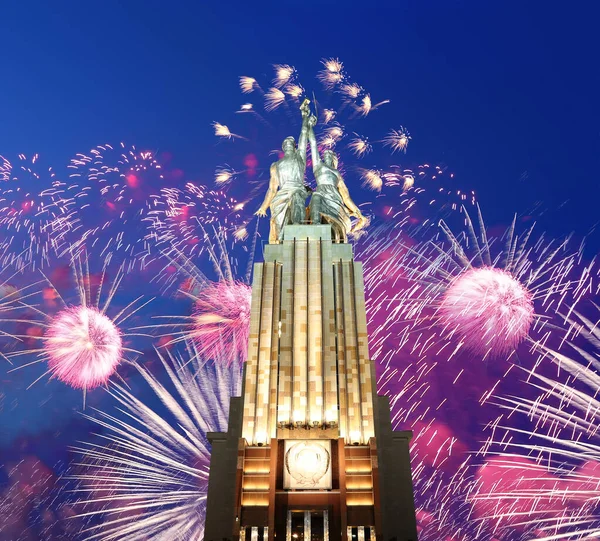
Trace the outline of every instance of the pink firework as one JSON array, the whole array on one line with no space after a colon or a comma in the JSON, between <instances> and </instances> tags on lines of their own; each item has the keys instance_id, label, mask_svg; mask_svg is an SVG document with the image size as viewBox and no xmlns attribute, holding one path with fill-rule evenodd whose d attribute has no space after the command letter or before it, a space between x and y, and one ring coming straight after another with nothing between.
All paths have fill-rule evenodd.
<instances>
[{"instance_id":1,"label":"pink firework","mask_svg":"<svg viewBox=\"0 0 600 541\"><path fill-rule=\"evenodd\" d=\"M196 299L193 319L193 330L191 334L202 356L211 359L223 359L229 362L235 359L246 361L250 319L251 289L247 284L236 281L221 281L210 284L201 290Z\"/></svg>"},{"instance_id":2,"label":"pink firework","mask_svg":"<svg viewBox=\"0 0 600 541\"><path fill-rule=\"evenodd\" d=\"M444 293L439 310L440 322L462 341L468 350L483 355L488 351L493 356L500 356L510 353L527 337L534 319L533 295L516 279L507 271L491 267L471 268L456 278Z\"/></svg>"},{"instance_id":3,"label":"pink firework","mask_svg":"<svg viewBox=\"0 0 600 541\"><path fill-rule=\"evenodd\" d=\"M122 357L122 340L120 331L111 319L96 308L81 306L64 308L52 319L46 332L44 348L47 355L49 368L54 377L75 388L90 389L106 383L115 370Z\"/></svg>"}]
</instances>

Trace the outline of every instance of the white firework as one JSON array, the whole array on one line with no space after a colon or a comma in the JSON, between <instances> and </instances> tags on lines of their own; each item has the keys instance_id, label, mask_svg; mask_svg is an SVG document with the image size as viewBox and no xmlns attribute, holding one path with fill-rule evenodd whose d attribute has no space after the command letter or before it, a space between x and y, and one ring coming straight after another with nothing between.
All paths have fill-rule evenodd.
<instances>
[{"instance_id":1,"label":"white firework","mask_svg":"<svg viewBox=\"0 0 600 541\"><path fill-rule=\"evenodd\" d=\"M92 522L84 531L87 540L126 541L149 539L176 541L197 541L203 537L210 453L206 432L227 430L229 399L241 392L241 364L202 363L192 344L187 344L184 353L157 353L169 381L164 383L139 363L134 366L162 406L149 405L123 386L113 384L110 393L117 403L119 413L110 414L96 409L96 416L83 415L102 429L102 441L85 443L72 450L80 457L70 478L78 482L79 516Z\"/></svg>"}]
</instances>

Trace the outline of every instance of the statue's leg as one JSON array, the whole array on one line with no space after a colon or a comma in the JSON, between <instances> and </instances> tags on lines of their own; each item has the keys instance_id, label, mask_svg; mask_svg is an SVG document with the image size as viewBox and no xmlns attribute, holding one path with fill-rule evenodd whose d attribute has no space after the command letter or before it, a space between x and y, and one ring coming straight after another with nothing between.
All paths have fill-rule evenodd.
<instances>
[{"instance_id":1,"label":"statue's leg","mask_svg":"<svg viewBox=\"0 0 600 541\"><path fill-rule=\"evenodd\" d=\"M292 224L300 224L304 223L306 211L305 208L305 201L304 196L297 192L292 195L291 199L289 213L290 211L290 220Z\"/></svg>"},{"instance_id":2,"label":"statue's leg","mask_svg":"<svg viewBox=\"0 0 600 541\"><path fill-rule=\"evenodd\" d=\"M315 225L320 224L322 220L321 216L322 202L322 197L318 194L313 194L310 204L310 217L311 223Z\"/></svg>"}]
</instances>

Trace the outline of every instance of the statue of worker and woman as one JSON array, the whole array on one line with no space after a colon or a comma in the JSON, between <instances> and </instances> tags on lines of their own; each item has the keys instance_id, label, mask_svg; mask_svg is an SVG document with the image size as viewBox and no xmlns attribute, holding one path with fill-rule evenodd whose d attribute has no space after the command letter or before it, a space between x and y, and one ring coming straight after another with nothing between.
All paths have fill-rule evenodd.
<instances>
[{"instance_id":1,"label":"statue of worker and woman","mask_svg":"<svg viewBox=\"0 0 600 541\"><path fill-rule=\"evenodd\" d=\"M338 242L346 242L348 234L355 234L366 226L368 222L350 197L347 187L337 167L337 155L331 150L325 150L321 159L314 130L318 118L309 111L309 100L305 99L300 108L302 115L302 126L297 148L293 137L287 137L282 143L283 157L271 165L269 187L263 203L256 214L265 217L267 208L271 211L270 231L269 242L279 242L282 238L284 226L288 224L331 224L333 237ZM316 183L316 190L312 190L305 184L305 176L307 152L307 138L310 143L313 172ZM311 197L309 206L307 211L306 200ZM351 218L355 219L353 224Z\"/></svg>"}]
</instances>

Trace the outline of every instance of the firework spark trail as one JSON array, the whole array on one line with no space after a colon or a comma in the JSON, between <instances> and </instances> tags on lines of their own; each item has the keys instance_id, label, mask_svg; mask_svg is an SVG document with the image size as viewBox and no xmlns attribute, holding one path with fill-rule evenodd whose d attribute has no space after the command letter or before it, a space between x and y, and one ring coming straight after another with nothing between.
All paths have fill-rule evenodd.
<instances>
[{"instance_id":1,"label":"firework spark trail","mask_svg":"<svg viewBox=\"0 0 600 541\"><path fill-rule=\"evenodd\" d=\"M227 165L216 168L215 175L215 184L220 185L227 184L233 180L238 173L233 169Z\"/></svg>"},{"instance_id":2,"label":"firework spark trail","mask_svg":"<svg viewBox=\"0 0 600 541\"><path fill-rule=\"evenodd\" d=\"M203 535L210 455L207 432L227 430L230 397L241 393L241 363L204 363L192 344L187 344L184 353L157 353L168 379L167 385L141 365L134 364L140 374L166 411L147 405L126 388L113 384L110 392L126 418L96 410L97 416L84 415L102 430L102 439L107 443L85 443L73 451L82 458L72 478L80 483L75 493L81 500L75 503L83 507L78 517L93 521L85 531L88 539L131 541L147 538L186 541L201 539Z\"/></svg>"},{"instance_id":3,"label":"firework spark trail","mask_svg":"<svg viewBox=\"0 0 600 541\"><path fill-rule=\"evenodd\" d=\"M301 85L297 84L289 84L284 87L284 92L293 98L297 99L298 100L305 94L305 90Z\"/></svg>"},{"instance_id":4,"label":"firework spark trail","mask_svg":"<svg viewBox=\"0 0 600 541\"><path fill-rule=\"evenodd\" d=\"M0 182L2 182L10 180L12 172L12 165L10 161L6 158L0 154Z\"/></svg>"},{"instance_id":5,"label":"firework spark trail","mask_svg":"<svg viewBox=\"0 0 600 541\"><path fill-rule=\"evenodd\" d=\"M240 135L231 132L228 126L227 126L215 121L211 124L213 125L215 136L230 140L235 139L247 139Z\"/></svg>"},{"instance_id":6,"label":"firework spark trail","mask_svg":"<svg viewBox=\"0 0 600 541\"><path fill-rule=\"evenodd\" d=\"M490 486L484 486L472 496L482 518L495 521L499 533L510 527L537 531L539 541L548 541L561 539L578 540L600 535L600 514L597 509L600 498L600 439L598 433L600 418L600 402L597 396L600 385L600 332L597 322L572 309L564 319L572 338L584 340L584 348L572 341L564 343L574 354L570 356L545 346L538 346L542 358L550 361L556 367L552 375L541 374L539 362L535 369L523 369L528 384L538 397L508 396L494 396L495 403L508 414L490 424L491 434L482 449L489 461L501 462L506 475L516 475L521 481L501 490L490 490ZM526 417L530 427L517 428L508 424L508 419ZM508 500L507 489L511 492Z\"/></svg>"},{"instance_id":7,"label":"firework spark trail","mask_svg":"<svg viewBox=\"0 0 600 541\"><path fill-rule=\"evenodd\" d=\"M152 243L148 242L148 230L150 223L145 220L149 212L166 205L160 194L166 183L177 178L178 171L166 171L151 152L140 152L134 147L120 143L117 147L107 144L95 146L88 154L77 154L69 164L71 182L79 189L76 200L80 215L83 234L72 240L73 250L82 250L98 255L101 259L117 256L127 263L126 271L130 272L138 268L143 268L150 264L156 256ZM93 211L91 206L100 200L100 208Z\"/></svg>"},{"instance_id":8,"label":"firework spark trail","mask_svg":"<svg viewBox=\"0 0 600 541\"><path fill-rule=\"evenodd\" d=\"M28 267L33 270L48 266L51 259L62 254L69 235L77 231L79 226L78 215L75 203L76 189L57 178L52 168L42 168L37 154L29 158L20 154L18 168L7 167L5 163L0 173L1 177L4 181L0 186L0 228L3 232L0 236L0 264L4 267L10 266L21 271Z\"/></svg>"},{"instance_id":9,"label":"firework spark trail","mask_svg":"<svg viewBox=\"0 0 600 541\"><path fill-rule=\"evenodd\" d=\"M127 354L139 354L140 352L125 346L124 340L140 334L124 330L123 324L151 301L142 302L141 297L135 299L110 318L108 314L123 277L122 266L105 293L106 269L100 274L97 284L92 284L92 277L89 272L88 261L80 256L73 258L71 266L77 292L77 301L72 304L65 301L55 286L45 277L47 287L43 296L52 299L62 306L54 316L29 303L21 302L23 308L28 309L42 319L14 319L8 320L40 328L42 332L39 338L43 344L38 348L7 353L6 358L10 360L23 357L36 357L12 370L19 370L34 364L48 362L48 370L35 380L30 387L48 374L74 388L86 391L107 383Z\"/></svg>"},{"instance_id":10,"label":"firework spark trail","mask_svg":"<svg viewBox=\"0 0 600 541\"><path fill-rule=\"evenodd\" d=\"M207 230L218 230L220 235L226 237L239 229L243 224L241 212L244 207L244 203L238 202L222 191L210 190L203 186L188 182L183 189L175 188L163 188L160 193L162 204L149 212L145 220L151 224L148 239L162 251L168 251L171 247L188 256L197 256L206 250L209 237Z\"/></svg>"},{"instance_id":11,"label":"firework spark trail","mask_svg":"<svg viewBox=\"0 0 600 541\"><path fill-rule=\"evenodd\" d=\"M371 112L377 109L382 105L390 103L390 100L384 100L373 105L370 95L366 94L362 99L361 103L356 107L358 112L361 116L365 117Z\"/></svg>"},{"instance_id":12,"label":"firework spark trail","mask_svg":"<svg viewBox=\"0 0 600 541\"><path fill-rule=\"evenodd\" d=\"M14 274L0 281L0 338L19 341L16 331L10 329L9 327L18 313L26 308L30 298L36 296L41 282L34 282L22 287L15 286L10 282L17 276L18 270ZM4 344L4 339L0 344L0 358L5 360L10 363L10 359L6 356L8 353L8 345Z\"/></svg>"},{"instance_id":13,"label":"firework spark trail","mask_svg":"<svg viewBox=\"0 0 600 541\"><path fill-rule=\"evenodd\" d=\"M324 109L323 112L323 122L326 124L330 123L335 118L337 114L335 110L329 109Z\"/></svg>"},{"instance_id":14,"label":"firework spark trail","mask_svg":"<svg viewBox=\"0 0 600 541\"><path fill-rule=\"evenodd\" d=\"M348 83L346 84L342 84L339 88L339 92L343 94L346 98L351 99L357 99L363 90L358 84L354 83Z\"/></svg>"},{"instance_id":15,"label":"firework spark trail","mask_svg":"<svg viewBox=\"0 0 600 541\"><path fill-rule=\"evenodd\" d=\"M277 88L273 87L268 90L265 95L265 102L264 107L267 112L273 111L282 105L285 101L285 96L284 92Z\"/></svg>"},{"instance_id":16,"label":"firework spark trail","mask_svg":"<svg viewBox=\"0 0 600 541\"><path fill-rule=\"evenodd\" d=\"M247 94L252 93L256 89L260 89L260 88L257 82L254 78L246 76L241 76L239 79L239 83L242 93Z\"/></svg>"},{"instance_id":17,"label":"firework spark trail","mask_svg":"<svg viewBox=\"0 0 600 541\"><path fill-rule=\"evenodd\" d=\"M341 126L334 124L324 130L320 142L321 146L331 149L344 137L344 130Z\"/></svg>"}]
</instances>

